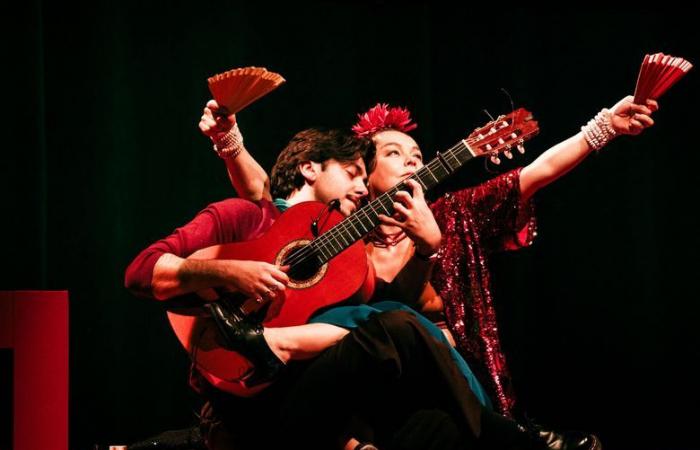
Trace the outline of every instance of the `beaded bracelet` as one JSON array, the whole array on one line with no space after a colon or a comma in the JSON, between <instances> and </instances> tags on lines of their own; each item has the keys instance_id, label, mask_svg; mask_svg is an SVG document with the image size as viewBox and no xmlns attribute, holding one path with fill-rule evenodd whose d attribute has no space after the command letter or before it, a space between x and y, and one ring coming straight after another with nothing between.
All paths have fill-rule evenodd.
<instances>
[{"instance_id":1,"label":"beaded bracelet","mask_svg":"<svg viewBox=\"0 0 700 450\"><path fill-rule=\"evenodd\" d=\"M592 119L585 125L581 127L585 140L593 150L598 150L604 146L617 135L611 124L611 113L608 109L604 108Z\"/></svg>"},{"instance_id":2,"label":"beaded bracelet","mask_svg":"<svg viewBox=\"0 0 700 450\"><path fill-rule=\"evenodd\" d=\"M231 159L237 157L244 148L243 142L243 138L237 123L236 123L228 133L219 139L211 138L214 143L213 149L221 159Z\"/></svg>"}]
</instances>

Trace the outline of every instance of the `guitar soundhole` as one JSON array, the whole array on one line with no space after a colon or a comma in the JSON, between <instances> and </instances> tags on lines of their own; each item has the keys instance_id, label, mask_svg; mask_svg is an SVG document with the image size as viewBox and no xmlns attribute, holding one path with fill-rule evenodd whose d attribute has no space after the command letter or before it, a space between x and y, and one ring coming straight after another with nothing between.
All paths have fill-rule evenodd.
<instances>
[{"instance_id":1,"label":"guitar soundhole","mask_svg":"<svg viewBox=\"0 0 700 450\"><path fill-rule=\"evenodd\" d=\"M290 269L287 273L290 278L289 288L301 289L306 288L318 282L323 276L327 270L328 264L321 264L317 257L316 253L311 251L307 244L311 241L307 240L300 240L290 243L282 249L277 258L276 264L281 265L290 265Z\"/></svg>"}]
</instances>

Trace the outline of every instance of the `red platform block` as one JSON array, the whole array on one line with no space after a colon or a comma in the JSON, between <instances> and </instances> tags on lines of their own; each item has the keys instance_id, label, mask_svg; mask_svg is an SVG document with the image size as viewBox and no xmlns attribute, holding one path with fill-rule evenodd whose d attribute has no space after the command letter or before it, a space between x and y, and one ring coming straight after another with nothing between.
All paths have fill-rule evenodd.
<instances>
[{"instance_id":1,"label":"red platform block","mask_svg":"<svg viewBox=\"0 0 700 450\"><path fill-rule=\"evenodd\" d=\"M13 450L68 450L68 350L69 342L68 291L0 291L0 348L13 349L13 403L12 407L13 421Z\"/></svg>"}]
</instances>

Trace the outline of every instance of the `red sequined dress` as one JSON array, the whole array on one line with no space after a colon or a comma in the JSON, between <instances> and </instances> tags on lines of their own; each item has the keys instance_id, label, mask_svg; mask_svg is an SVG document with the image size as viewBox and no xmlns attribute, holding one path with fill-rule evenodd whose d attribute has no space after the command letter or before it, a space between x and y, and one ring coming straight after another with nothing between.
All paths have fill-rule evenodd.
<instances>
[{"instance_id":1,"label":"red sequined dress","mask_svg":"<svg viewBox=\"0 0 700 450\"><path fill-rule=\"evenodd\" d=\"M505 414L510 414L515 401L509 371L499 341L497 322L490 289L489 256L496 251L516 249L530 245L536 234L536 225L532 205L521 201L519 182L520 168L494 178L478 186L447 194L430 205L443 234L443 240L431 282L443 301L447 324L454 337L459 351L476 371L487 376L481 378L490 393L496 408Z\"/></svg>"}]
</instances>

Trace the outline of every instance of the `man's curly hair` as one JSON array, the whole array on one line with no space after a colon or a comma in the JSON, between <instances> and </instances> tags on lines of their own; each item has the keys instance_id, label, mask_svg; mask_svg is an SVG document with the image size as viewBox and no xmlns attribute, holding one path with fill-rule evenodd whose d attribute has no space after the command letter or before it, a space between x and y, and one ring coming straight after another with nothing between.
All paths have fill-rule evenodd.
<instances>
[{"instance_id":1,"label":"man's curly hair","mask_svg":"<svg viewBox=\"0 0 700 450\"><path fill-rule=\"evenodd\" d=\"M280 154L271 172L271 191L273 198L287 198L294 190L303 186L305 180L299 169L301 163L309 161L320 163L325 167L326 161L333 159L339 162L349 162L359 158L366 158L373 148L372 143L366 139L358 138L347 132L335 129L327 130L312 128L297 133Z\"/></svg>"}]
</instances>

